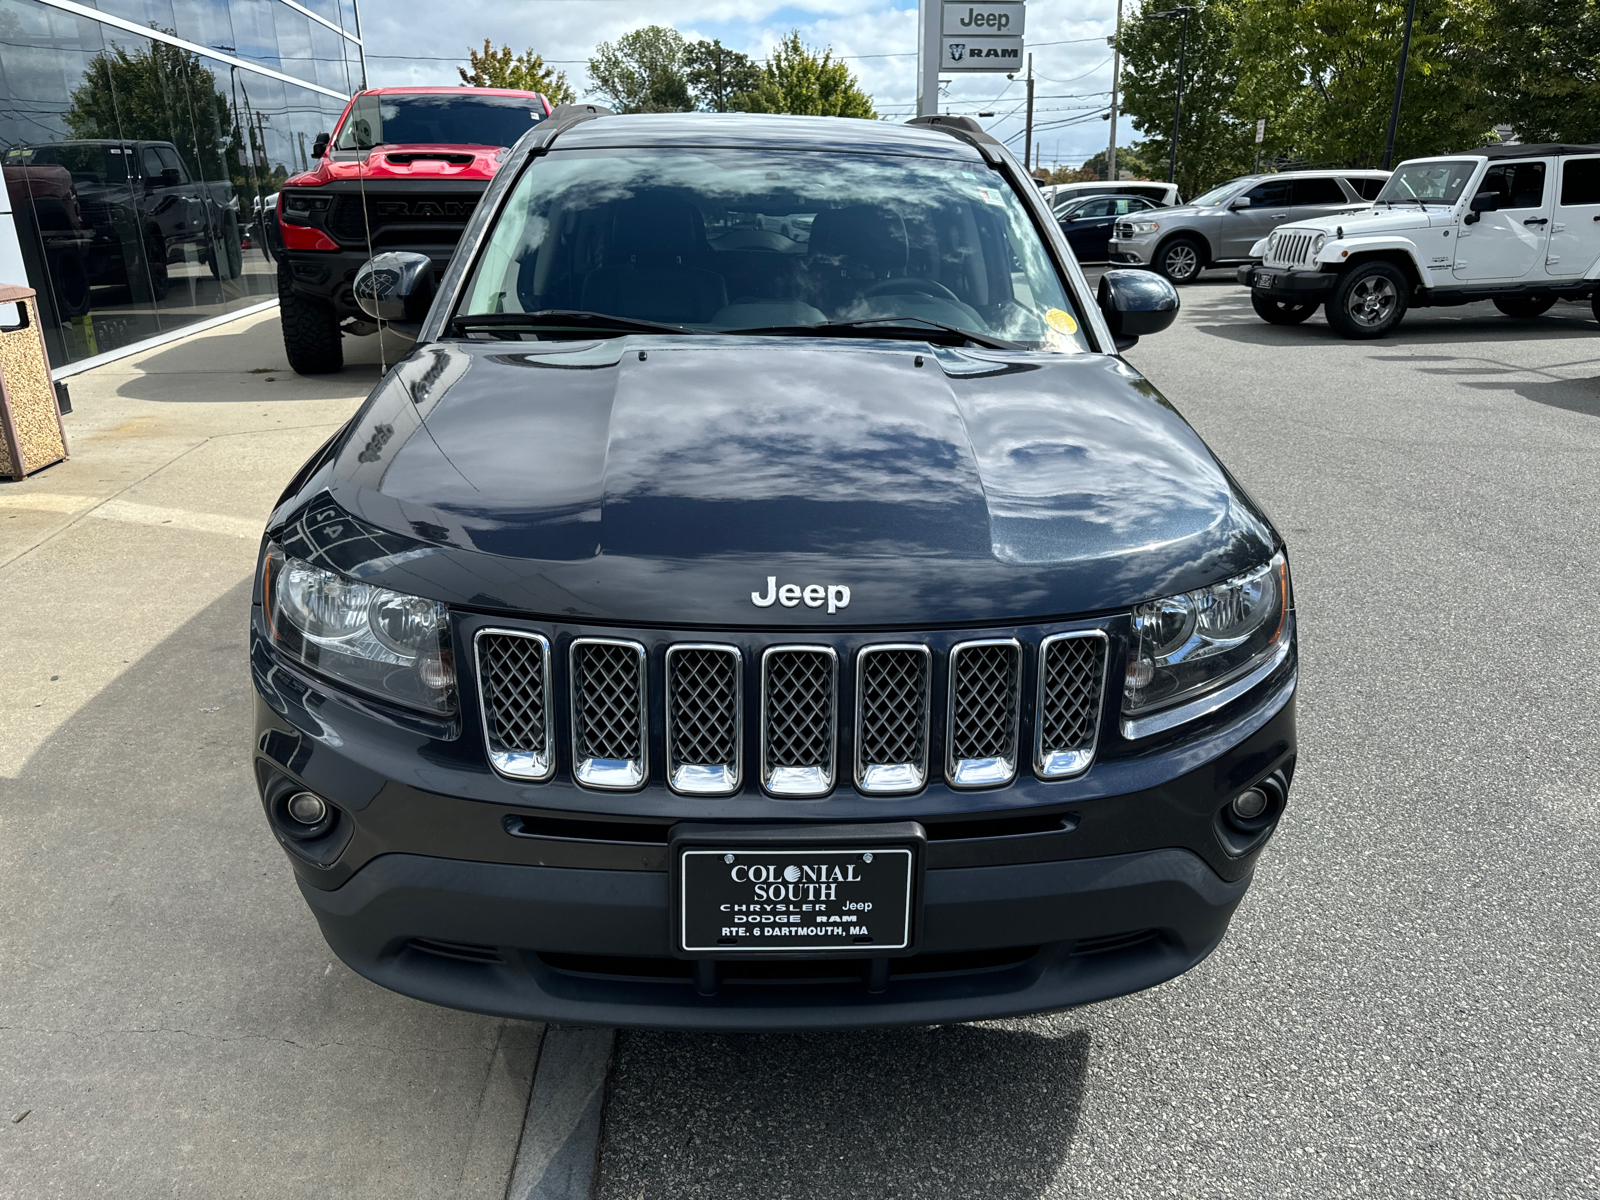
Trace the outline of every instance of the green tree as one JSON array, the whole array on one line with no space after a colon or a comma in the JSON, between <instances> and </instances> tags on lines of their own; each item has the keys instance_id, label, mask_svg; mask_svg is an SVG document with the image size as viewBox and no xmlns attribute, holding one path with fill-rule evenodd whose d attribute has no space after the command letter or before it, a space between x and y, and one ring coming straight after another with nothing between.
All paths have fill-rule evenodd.
<instances>
[{"instance_id":1,"label":"green tree","mask_svg":"<svg viewBox=\"0 0 1600 1200\"><path fill-rule=\"evenodd\" d=\"M1125 172L1135 179L1148 179L1165 178L1165 164L1160 168L1158 176L1156 167L1147 162L1134 150L1119 146L1117 152L1117 169L1119 177ZM1090 157L1082 164L1080 177L1085 180L1107 181L1107 151L1103 150Z\"/></svg>"},{"instance_id":2,"label":"green tree","mask_svg":"<svg viewBox=\"0 0 1600 1200\"><path fill-rule=\"evenodd\" d=\"M154 41L136 51L121 47L99 53L89 61L81 83L73 90L65 121L73 137L166 141L174 143L193 177L218 181L232 178L237 172L239 144L231 125L228 98L219 90L214 73L203 66L198 55L163 42Z\"/></svg>"},{"instance_id":3,"label":"green tree","mask_svg":"<svg viewBox=\"0 0 1600 1200\"><path fill-rule=\"evenodd\" d=\"M719 40L701 40L689 44L685 49L684 62L686 78L698 107L709 111L724 112L736 110L739 98L758 87L762 70L746 55L723 46Z\"/></svg>"},{"instance_id":4,"label":"green tree","mask_svg":"<svg viewBox=\"0 0 1600 1200\"><path fill-rule=\"evenodd\" d=\"M752 90L739 98L739 106L750 112L780 113L877 119L871 98L862 90L854 75L843 61L834 59L831 47L820 54L802 43L798 30L793 30L774 49L761 73L761 78Z\"/></svg>"},{"instance_id":5,"label":"green tree","mask_svg":"<svg viewBox=\"0 0 1600 1200\"><path fill-rule=\"evenodd\" d=\"M676 30L666 26L651 25L625 33L614 42L601 42L588 62L592 90L606 100L612 108L625 113L686 111L693 108L693 100L685 73L686 42Z\"/></svg>"},{"instance_id":6,"label":"green tree","mask_svg":"<svg viewBox=\"0 0 1600 1200\"><path fill-rule=\"evenodd\" d=\"M1240 64L1235 48L1235 8L1228 0L1197 0L1188 22L1176 180L1183 195L1193 197L1223 179L1248 171L1253 158L1253 122L1248 130L1232 108ZM1123 57L1123 110L1145 137L1136 150L1158 180L1167 177L1183 21L1153 18L1143 11L1124 22L1120 44Z\"/></svg>"},{"instance_id":7,"label":"green tree","mask_svg":"<svg viewBox=\"0 0 1600 1200\"><path fill-rule=\"evenodd\" d=\"M553 106L572 102L577 98L564 73L546 66L542 57L529 49L517 55L506 44L496 51L486 37L482 51L468 50L472 70L458 68L462 83L474 87L503 88L542 93Z\"/></svg>"},{"instance_id":8,"label":"green tree","mask_svg":"<svg viewBox=\"0 0 1600 1200\"><path fill-rule=\"evenodd\" d=\"M1495 97L1495 111L1499 119L1511 125L1523 142L1559 141L1585 143L1600 141L1600 7L1592 0L1492 0L1489 26L1495 33L1488 51L1485 73Z\"/></svg>"},{"instance_id":9,"label":"green tree","mask_svg":"<svg viewBox=\"0 0 1600 1200\"><path fill-rule=\"evenodd\" d=\"M1350 166L1379 166L1384 150L1406 11L1406 0L1241 0L1237 7L1233 49L1239 61L1239 76L1231 107L1240 121L1252 126L1258 116L1268 120L1264 155L1311 163ZM1453 151L1482 144L1495 122L1493 99L1483 85L1481 46L1486 33L1478 0L1418 0L1396 146L1397 159ZM1541 60L1538 71L1549 72L1549 60Z\"/></svg>"}]
</instances>

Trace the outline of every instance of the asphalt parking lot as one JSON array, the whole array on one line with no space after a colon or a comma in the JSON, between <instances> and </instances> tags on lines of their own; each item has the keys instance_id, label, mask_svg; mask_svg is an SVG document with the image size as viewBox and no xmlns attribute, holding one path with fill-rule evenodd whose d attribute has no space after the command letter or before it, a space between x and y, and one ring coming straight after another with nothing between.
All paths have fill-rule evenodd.
<instances>
[{"instance_id":1,"label":"asphalt parking lot","mask_svg":"<svg viewBox=\"0 0 1600 1200\"><path fill-rule=\"evenodd\" d=\"M1302 635L1301 757L1287 817L1220 951L1189 975L1145 993L1050 1017L943 1028L826 1035L619 1034L604 1107L598 1193L605 1200L699 1197L1600 1197L1600 879L1600 719L1594 661L1600 527L1600 330L1585 304L1519 323L1485 306L1413 313L1397 335L1376 343L1341 342L1319 317L1294 330L1265 326L1226 275L1185 288L1179 325L1129 353L1274 516L1290 541ZM538 1028L445 1011L383 992L332 961L260 816L246 764L250 707L243 620L257 531L283 479L353 408L378 375L369 338L342 375L311 382L286 375L272 313L81 378L72 461L0 491L0 906L0 1196L498 1197L507 1194L538 1049Z\"/></svg>"}]
</instances>

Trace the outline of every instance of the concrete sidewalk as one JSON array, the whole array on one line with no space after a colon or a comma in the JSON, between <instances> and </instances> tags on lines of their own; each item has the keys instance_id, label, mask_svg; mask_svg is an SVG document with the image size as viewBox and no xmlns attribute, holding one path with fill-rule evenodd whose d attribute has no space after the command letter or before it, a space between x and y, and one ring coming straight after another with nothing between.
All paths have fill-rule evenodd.
<instances>
[{"instance_id":1,"label":"concrete sidewalk","mask_svg":"<svg viewBox=\"0 0 1600 1200\"><path fill-rule=\"evenodd\" d=\"M294 469L349 416L379 377L376 339L347 340L347 368L336 376L302 380L288 371L272 312L73 378L72 459L19 484L0 484L0 1109L0 1197L158 1196L502 1197L511 1172L541 1030L414 1003L364 982L331 958L263 821L248 769L251 700L246 663L246 617L257 543L267 512Z\"/></svg>"}]
</instances>

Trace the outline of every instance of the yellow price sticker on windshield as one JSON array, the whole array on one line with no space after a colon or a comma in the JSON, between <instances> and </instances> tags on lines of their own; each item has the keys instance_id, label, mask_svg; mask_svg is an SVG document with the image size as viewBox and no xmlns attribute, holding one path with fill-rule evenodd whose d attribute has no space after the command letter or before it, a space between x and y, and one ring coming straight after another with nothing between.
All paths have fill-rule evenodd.
<instances>
[{"instance_id":1,"label":"yellow price sticker on windshield","mask_svg":"<svg viewBox=\"0 0 1600 1200\"><path fill-rule=\"evenodd\" d=\"M1078 324L1073 316L1065 311L1057 308L1051 308L1044 314L1046 322L1053 331L1070 336L1078 331Z\"/></svg>"}]
</instances>

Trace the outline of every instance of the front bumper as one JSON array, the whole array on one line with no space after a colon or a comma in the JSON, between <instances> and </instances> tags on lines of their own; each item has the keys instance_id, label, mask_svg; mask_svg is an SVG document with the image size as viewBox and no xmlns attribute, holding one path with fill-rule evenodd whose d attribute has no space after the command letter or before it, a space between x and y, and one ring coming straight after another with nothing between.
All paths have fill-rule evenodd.
<instances>
[{"instance_id":1,"label":"front bumper","mask_svg":"<svg viewBox=\"0 0 1600 1200\"><path fill-rule=\"evenodd\" d=\"M1294 770L1296 655L1256 689L1194 726L1145 739L1137 756L1108 755L1079 778L1045 782L1025 775L1006 788L957 794L939 784L909 798L863 798L846 785L822 802L771 801L752 794L721 801L674 796L658 781L630 794L586 792L559 777L548 784L516 783L491 772L471 712L452 726L409 728L290 669L266 646L257 608L251 660L257 689L255 770L269 817L330 946L352 969L390 989L439 1004L523 1019L684 1029L867 1027L983 1019L1065 1008L1153 986L1201 962L1220 940L1282 811L1281 799L1247 838L1228 830L1220 812L1238 792L1272 778L1286 790ZM802 837L807 824L917 821L928 832L916 954L894 958L831 956L697 964L673 955L669 905L671 833L699 822L730 822L791 827ZM340 823L318 847L295 843L275 815L274 798L300 786L320 793L340 809Z\"/></svg>"},{"instance_id":2,"label":"front bumper","mask_svg":"<svg viewBox=\"0 0 1600 1200\"><path fill-rule=\"evenodd\" d=\"M1326 298L1338 282L1338 274L1316 271L1308 271L1269 267L1256 263L1240 267L1236 274L1237 281L1257 293L1277 299L1302 303L1317 303Z\"/></svg>"},{"instance_id":3,"label":"front bumper","mask_svg":"<svg viewBox=\"0 0 1600 1200\"><path fill-rule=\"evenodd\" d=\"M1120 239L1114 236L1109 240L1108 251L1109 261L1115 264L1132 265L1148 265L1152 262L1157 239L1153 236L1147 238L1129 239Z\"/></svg>"},{"instance_id":4,"label":"front bumper","mask_svg":"<svg viewBox=\"0 0 1600 1200\"><path fill-rule=\"evenodd\" d=\"M357 271L370 259L365 250L286 250L279 251L288 264L292 288L298 293L315 298L332 306L339 319L352 317L365 321L370 319L357 305L352 290ZM436 283L441 278L453 252L453 247L442 249L430 246L400 247L428 254L432 262Z\"/></svg>"}]
</instances>

